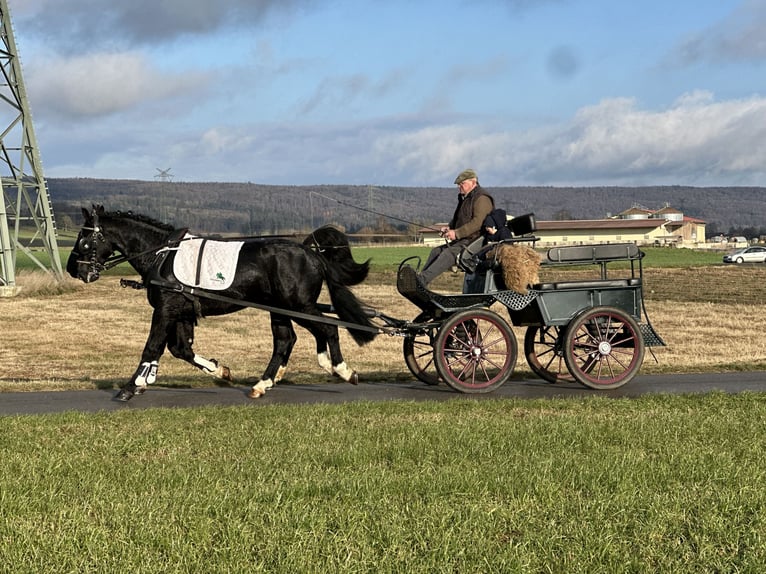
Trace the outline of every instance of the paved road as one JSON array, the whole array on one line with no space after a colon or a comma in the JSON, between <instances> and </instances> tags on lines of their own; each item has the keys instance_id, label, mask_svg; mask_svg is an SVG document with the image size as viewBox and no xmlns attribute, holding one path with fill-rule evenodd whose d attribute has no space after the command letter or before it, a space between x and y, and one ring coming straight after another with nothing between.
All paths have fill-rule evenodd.
<instances>
[{"instance_id":1,"label":"paved road","mask_svg":"<svg viewBox=\"0 0 766 574\"><path fill-rule=\"evenodd\" d=\"M513 380L490 394L468 395L456 393L445 385L430 386L414 381L410 383L381 383L350 385L345 383L312 385L281 384L270 390L263 398L252 400L246 397L249 387L240 386L197 389L175 389L156 387L124 404L113 400L115 391L107 390L0 393L0 415L37 414L73 411L93 412L142 409L163 407L192 407L210 405L245 405L256 408L260 405L275 404L334 403L369 400L488 400L499 398L545 398L595 396L615 397L636 397L641 395L666 393L675 394L706 393L715 390L730 393L747 391L766 392L766 372L747 372L743 373L639 376L622 388L611 391L592 391L577 384L553 385L538 379Z\"/></svg>"}]
</instances>

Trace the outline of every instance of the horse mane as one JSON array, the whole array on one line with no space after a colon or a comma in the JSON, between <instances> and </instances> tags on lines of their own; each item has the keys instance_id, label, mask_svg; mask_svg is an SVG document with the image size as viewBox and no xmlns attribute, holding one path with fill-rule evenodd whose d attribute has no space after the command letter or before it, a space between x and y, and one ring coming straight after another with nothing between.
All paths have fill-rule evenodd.
<instances>
[{"instance_id":1,"label":"horse mane","mask_svg":"<svg viewBox=\"0 0 766 574\"><path fill-rule=\"evenodd\" d=\"M352 255L347 235L331 225L325 225L315 230L303 241L303 245L313 249L330 268L341 277L344 284L350 286L359 284L366 279L369 271L370 259L362 263L356 263Z\"/></svg>"},{"instance_id":2,"label":"horse mane","mask_svg":"<svg viewBox=\"0 0 766 574\"><path fill-rule=\"evenodd\" d=\"M100 217L108 217L116 219L128 219L132 221L154 227L166 231L174 231L175 227L170 224L162 222L154 218L141 214L137 214L130 211L126 212L118 211L113 212L106 212Z\"/></svg>"}]
</instances>

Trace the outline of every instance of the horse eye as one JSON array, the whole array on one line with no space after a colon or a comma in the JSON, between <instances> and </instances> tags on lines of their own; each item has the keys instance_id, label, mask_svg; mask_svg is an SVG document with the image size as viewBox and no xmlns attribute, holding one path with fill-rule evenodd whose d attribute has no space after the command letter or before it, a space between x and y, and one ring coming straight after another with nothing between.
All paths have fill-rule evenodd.
<instances>
[{"instance_id":1,"label":"horse eye","mask_svg":"<svg viewBox=\"0 0 766 574\"><path fill-rule=\"evenodd\" d=\"M84 238L81 238L78 244L78 249L81 253L84 252L90 251L92 246L89 238L82 237Z\"/></svg>"}]
</instances>

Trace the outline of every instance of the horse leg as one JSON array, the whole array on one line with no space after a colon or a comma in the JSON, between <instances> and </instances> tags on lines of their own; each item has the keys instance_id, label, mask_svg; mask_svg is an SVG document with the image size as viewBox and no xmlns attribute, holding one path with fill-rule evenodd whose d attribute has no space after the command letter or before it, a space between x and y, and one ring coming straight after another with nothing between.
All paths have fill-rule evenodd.
<instances>
[{"instance_id":1,"label":"horse leg","mask_svg":"<svg viewBox=\"0 0 766 574\"><path fill-rule=\"evenodd\" d=\"M181 359L200 369L204 372L216 378L229 382L232 380L230 369L226 366L220 365L216 359L208 359L197 354L193 351L194 331L194 321L179 321L168 326L168 340L167 345L168 349L174 357Z\"/></svg>"},{"instance_id":2,"label":"horse leg","mask_svg":"<svg viewBox=\"0 0 766 574\"><path fill-rule=\"evenodd\" d=\"M129 381L120 390L114 398L119 401L127 402L135 395L143 394L149 384L153 384L156 380L160 358L165 350L167 339L166 319L161 311L155 308L152 317L152 321L149 334L141 358L141 362Z\"/></svg>"},{"instance_id":3,"label":"horse leg","mask_svg":"<svg viewBox=\"0 0 766 574\"><path fill-rule=\"evenodd\" d=\"M287 316L271 313L271 326L273 341L273 349L271 358L259 382L253 386L248 396L253 399L258 398L282 379L286 370L288 361L297 338L290 319Z\"/></svg>"},{"instance_id":4,"label":"horse leg","mask_svg":"<svg viewBox=\"0 0 766 574\"><path fill-rule=\"evenodd\" d=\"M337 326L324 323L315 322L301 319L296 319L297 323L311 332L315 338L317 345L317 356L319 365L329 373L338 376L345 381L354 385L358 384L358 374L352 369L348 367L343 358L340 346L338 330Z\"/></svg>"}]
</instances>

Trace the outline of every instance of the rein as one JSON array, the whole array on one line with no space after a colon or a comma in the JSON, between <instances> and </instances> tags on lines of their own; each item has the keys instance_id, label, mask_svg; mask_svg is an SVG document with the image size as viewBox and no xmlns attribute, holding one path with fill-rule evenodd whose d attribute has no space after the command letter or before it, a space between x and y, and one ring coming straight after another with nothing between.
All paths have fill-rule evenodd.
<instances>
[{"instance_id":1,"label":"rein","mask_svg":"<svg viewBox=\"0 0 766 574\"><path fill-rule=\"evenodd\" d=\"M402 223L415 226L419 226L432 231L440 231L440 229L429 226L422 226L421 224L370 209L364 208L320 193L315 191L310 191L310 197L315 195L323 198L357 210L379 216Z\"/></svg>"}]
</instances>

